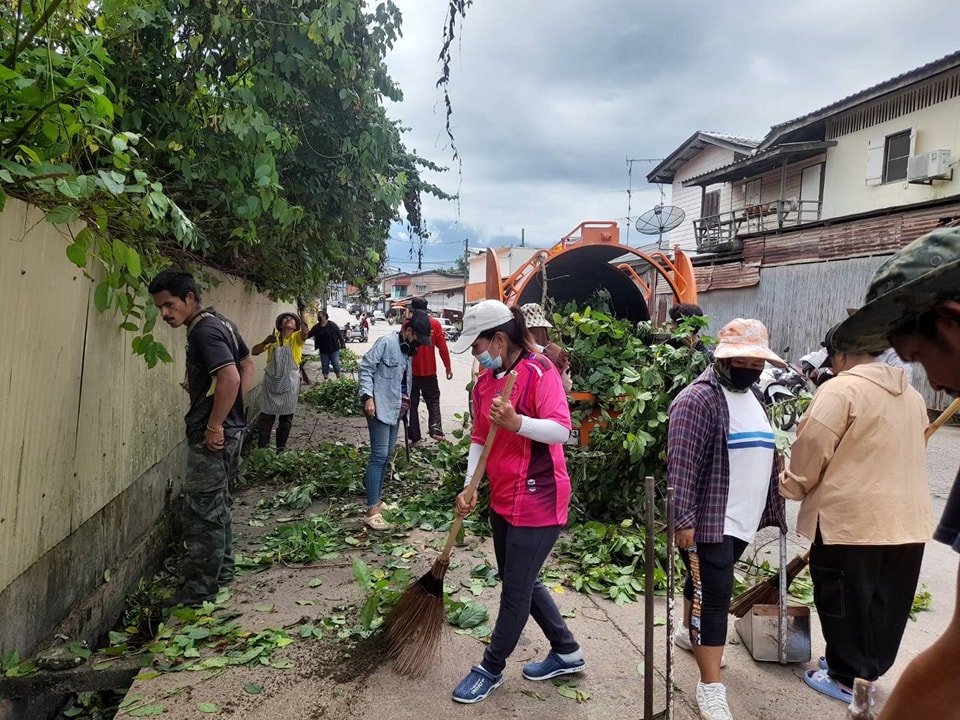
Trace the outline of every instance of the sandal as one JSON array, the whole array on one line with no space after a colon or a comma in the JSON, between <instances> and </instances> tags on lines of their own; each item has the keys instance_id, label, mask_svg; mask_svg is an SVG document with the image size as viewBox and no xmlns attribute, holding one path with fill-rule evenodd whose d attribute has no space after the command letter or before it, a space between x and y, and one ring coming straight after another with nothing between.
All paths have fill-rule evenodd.
<instances>
[{"instance_id":1,"label":"sandal","mask_svg":"<svg viewBox=\"0 0 960 720\"><path fill-rule=\"evenodd\" d=\"M827 671L818 669L819 670L806 670L803 676L803 680L807 685L820 693L849 704L852 699L852 691L846 688L828 675Z\"/></svg>"},{"instance_id":2,"label":"sandal","mask_svg":"<svg viewBox=\"0 0 960 720\"><path fill-rule=\"evenodd\" d=\"M383 518L382 514L379 512L371 516L364 516L363 520L366 525L372 529L379 531L384 531L392 529L392 525Z\"/></svg>"}]
</instances>

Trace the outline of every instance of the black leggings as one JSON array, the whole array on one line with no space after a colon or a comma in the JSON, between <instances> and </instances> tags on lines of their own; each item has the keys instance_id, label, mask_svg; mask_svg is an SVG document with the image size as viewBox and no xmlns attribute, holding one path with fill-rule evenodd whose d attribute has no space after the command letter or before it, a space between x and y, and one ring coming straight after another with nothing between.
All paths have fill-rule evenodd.
<instances>
[{"instance_id":1,"label":"black leggings","mask_svg":"<svg viewBox=\"0 0 960 720\"><path fill-rule=\"evenodd\" d=\"M692 603L690 623L690 638L692 643L709 647L726 645L727 623L734 579L734 567L749 543L731 536L724 536L722 543L699 543L687 551L679 550L687 571L683 590L684 598Z\"/></svg>"},{"instance_id":2,"label":"black leggings","mask_svg":"<svg viewBox=\"0 0 960 720\"><path fill-rule=\"evenodd\" d=\"M256 429L259 448L266 448L269 444L270 436L273 425L277 418L277 415L267 414L260 412ZM276 446L278 450L285 449L292 425L293 414L279 415L276 433Z\"/></svg>"},{"instance_id":3,"label":"black leggings","mask_svg":"<svg viewBox=\"0 0 960 720\"><path fill-rule=\"evenodd\" d=\"M544 634L555 652L562 654L575 652L579 647L552 598L551 593L539 580L539 572L560 533L560 526L538 527L520 527L512 525L491 510L490 515L492 536L499 575L502 583L499 611L490 643L483 656L483 668L497 675L504 670L507 659L514 650L529 617L533 618Z\"/></svg>"}]
</instances>

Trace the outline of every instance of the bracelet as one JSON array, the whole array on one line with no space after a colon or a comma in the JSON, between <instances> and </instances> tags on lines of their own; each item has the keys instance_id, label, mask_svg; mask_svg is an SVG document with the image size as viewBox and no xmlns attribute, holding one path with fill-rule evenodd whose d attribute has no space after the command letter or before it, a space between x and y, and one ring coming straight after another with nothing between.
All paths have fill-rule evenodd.
<instances>
[{"instance_id":1,"label":"bracelet","mask_svg":"<svg viewBox=\"0 0 960 720\"><path fill-rule=\"evenodd\" d=\"M212 428L209 424L206 426L206 430L212 433L217 434L223 434L224 431L222 426L217 428Z\"/></svg>"}]
</instances>

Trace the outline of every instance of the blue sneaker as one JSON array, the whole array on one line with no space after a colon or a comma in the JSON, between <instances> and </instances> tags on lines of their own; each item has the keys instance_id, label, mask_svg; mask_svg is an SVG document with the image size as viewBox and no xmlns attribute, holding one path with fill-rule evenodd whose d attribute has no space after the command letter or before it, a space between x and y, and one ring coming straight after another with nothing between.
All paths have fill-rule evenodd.
<instances>
[{"instance_id":1,"label":"blue sneaker","mask_svg":"<svg viewBox=\"0 0 960 720\"><path fill-rule=\"evenodd\" d=\"M482 701L503 683L503 673L495 675L478 665L472 667L470 672L458 685L453 692L452 697L454 701L466 704L472 704Z\"/></svg>"},{"instance_id":2,"label":"blue sneaker","mask_svg":"<svg viewBox=\"0 0 960 720\"><path fill-rule=\"evenodd\" d=\"M560 675L578 673L585 669L587 663L582 659L568 663L562 660L556 652L550 651L543 661L530 663L524 666L522 673L525 678L536 681L549 679Z\"/></svg>"}]
</instances>

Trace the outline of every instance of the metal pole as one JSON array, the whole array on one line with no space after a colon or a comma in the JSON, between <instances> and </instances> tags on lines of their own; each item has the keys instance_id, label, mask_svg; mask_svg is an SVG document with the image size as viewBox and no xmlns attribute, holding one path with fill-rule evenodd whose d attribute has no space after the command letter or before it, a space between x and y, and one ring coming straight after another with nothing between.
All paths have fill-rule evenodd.
<instances>
[{"instance_id":1,"label":"metal pole","mask_svg":"<svg viewBox=\"0 0 960 720\"><path fill-rule=\"evenodd\" d=\"M645 479L645 538L644 635L644 720L653 720L653 682L655 669L654 664L654 569L655 557L654 550L655 540L654 517L654 478L648 475Z\"/></svg>"},{"instance_id":2,"label":"metal pole","mask_svg":"<svg viewBox=\"0 0 960 720\"><path fill-rule=\"evenodd\" d=\"M673 628L675 607L675 525L674 492L673 486L668 486L666 498L667 531L667 617L666 630L667 634L666 655L666 720L672 720L674 699L673 686L673 666L675 649Z\"/></svg>"},{"instance_id":3,"label":"metal pole","mask_svg":"<svg viewBox=\"0 0 960 720\"><path fill-rule=\"evenodd\" d=\"M469 259L468 238L465 238L464 245L464 278L463 297L461 319L462 324L462 318L466 311L467 297L467 287L469 283Z\"/></svg>"},{"instance_id":4,"label":"metal pole","mask_svg":"<svg viewBox=\"0 0 960 720\"><path fill-rule=\"evenodd\" d=\"M780 560L779 583L779 636L780 664L787 664L787 589L786 566L786 533L780 532Z\"/></svg>"}]
</instances>

